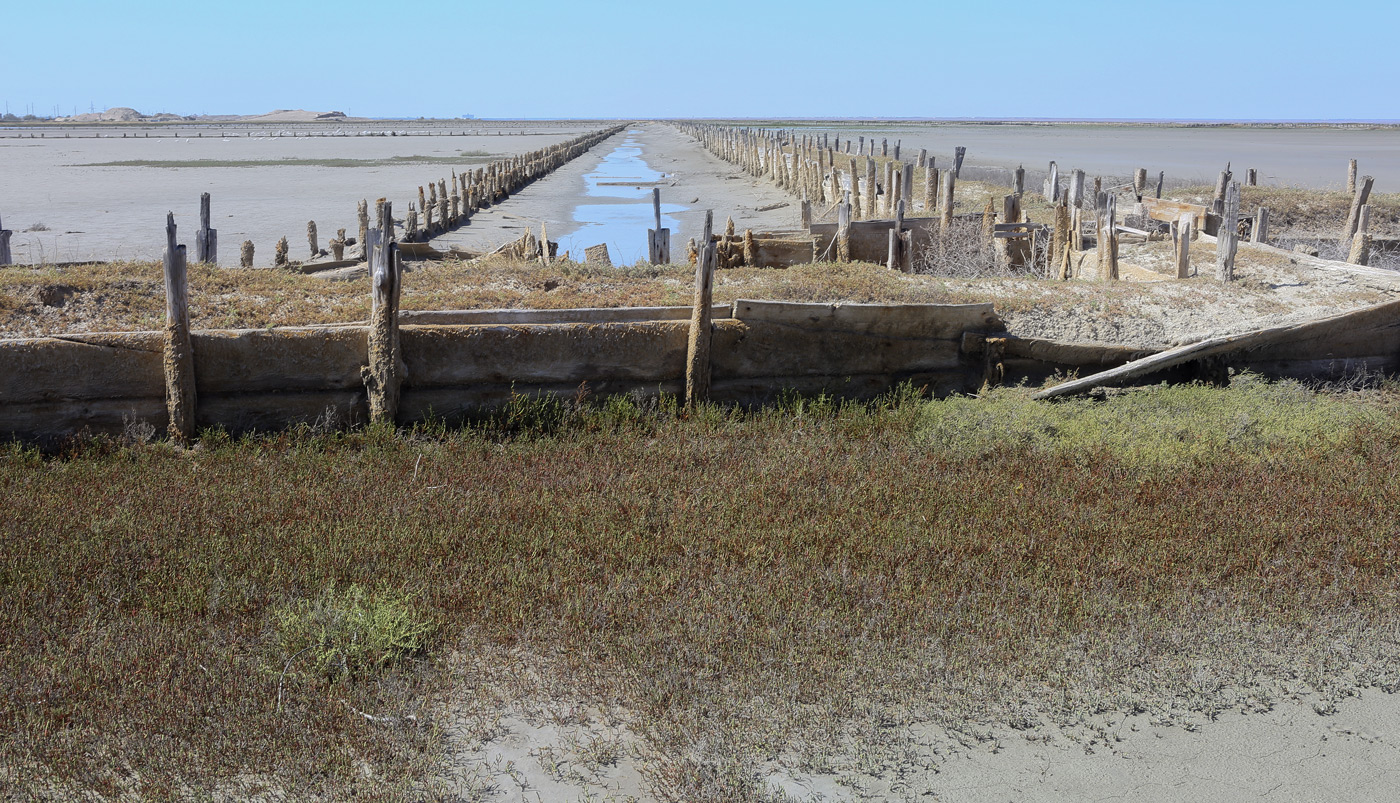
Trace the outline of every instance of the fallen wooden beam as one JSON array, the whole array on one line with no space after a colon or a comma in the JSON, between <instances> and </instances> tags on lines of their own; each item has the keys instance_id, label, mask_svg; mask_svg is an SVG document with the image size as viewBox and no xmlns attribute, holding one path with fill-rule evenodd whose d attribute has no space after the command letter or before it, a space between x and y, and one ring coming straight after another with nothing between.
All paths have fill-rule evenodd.
<instances>
[{"instance_id":1,"label":"fallen wooden beam","mask_svg":"<svg viewBox=\"0 0 1400 803\"><path fill-rule=\"evenodd\" d=\"M1329 329L1345 332L1353 328L1347 325L1353 320L1374 326L1377 320L1388 321L1400 316L1400 302L1388 302L1380 305L1311 321L1212 338L1166 350L1087 377L1073 380L1039 391L1032 398L1045 399L1084 392L1098 387L1115 384L1134 379L1185 363L1261 347L1294 339L1302 340L1314 338Z\"/></svg>"}]
</instances>

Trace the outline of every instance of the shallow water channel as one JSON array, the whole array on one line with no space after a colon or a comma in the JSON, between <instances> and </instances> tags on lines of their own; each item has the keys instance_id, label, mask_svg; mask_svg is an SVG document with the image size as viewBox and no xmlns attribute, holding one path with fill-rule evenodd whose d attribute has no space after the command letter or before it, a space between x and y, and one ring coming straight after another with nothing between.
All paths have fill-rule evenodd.
<instances>
[{"instance_id":1,"label":"shallow water channel","mask_svg":"<svg viewBox=\"0 0 1400 803\"><path fill-rule=\"evenodd\" d=\"M558 238L560 255L568 251L574 259L582 260L585 247L606 243L613 264L628 265L647 258L647 231L655 225L651 191L665 180L666 174L651 168L643 157L643 149L634 137L640 131L630 130L623 142L602 160L594 170L584 176L586 200L574 207L572 218L579 228ZM686 206L662 203L662 226L672 231L672 254L675 259L680 226L679 220L672 215L688 210ZM604 199L627 199L623 203Z\"/></svg>"}]
</instances>

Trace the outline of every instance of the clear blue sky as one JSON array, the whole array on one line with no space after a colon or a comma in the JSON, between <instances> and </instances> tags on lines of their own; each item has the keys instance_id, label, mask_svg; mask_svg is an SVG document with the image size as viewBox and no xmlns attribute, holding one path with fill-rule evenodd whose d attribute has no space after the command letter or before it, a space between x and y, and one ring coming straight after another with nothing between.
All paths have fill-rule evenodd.
<instances>
[{"instance_id":1,"label":"clear blue sky","mask_svg":"<svg viewBox=\"0 0 1400 803\"><path fill-rule=\"evenodd\" d=\"M7 2L0 56L0 95L13 113L63 114L121 105L147 112L253 114L280 108L339 110L358 116L607 117L729 116L1020 117L1268 119L1400 119L1400 59L1393 55L1400 29L1400 3L1353 0L1326 2L1115 2L893 3L757 0L688 3L499 0L307 3L294 0L77 2Z\"/></svg>"}]
</instances>

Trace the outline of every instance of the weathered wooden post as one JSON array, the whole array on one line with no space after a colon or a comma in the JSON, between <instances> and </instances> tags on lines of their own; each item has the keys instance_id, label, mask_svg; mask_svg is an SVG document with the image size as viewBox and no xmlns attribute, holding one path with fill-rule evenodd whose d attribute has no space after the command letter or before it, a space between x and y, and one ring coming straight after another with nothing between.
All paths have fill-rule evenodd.
<instances>
[{"instance_id":1,"label":"weathered wooden post","mask_svg":"<svg viewBox=\"0 0 1400 803\"><path fill-rule=\"evenodd\" d=\"M960 172L966 152L966 147L960 146L955 147L955 157L951 173L956 177L960 177Z\"/></svg>"},{"instance_id":2,"label":"weathered wooden post","mask_svg":"<svg viewBox=\"0 0 1400 803\"><path fill-rule=\"evenodd\" d=\"M1348 259L1349 263L1365 266L1369 264L1369 253L1373 238L1367 232L1370 214L1370 205L1362 205L1356 231L1352 237Z\"/></svg>"},{"instance_id":3,"label":"weathered wooden post","mask_svg":"<svg viewBox=\"0 0 1400 803\"><path fill-rule=\"evenodd\" d=\"M1246 186L1257 186L1257 171L1253 168L1248 168L1246 174Z\"/></svg>"},{"instance_id":4,"label":"weathered wooden post","mask_svg":"<svg viewBox=\"0 0 1400 803\"><path fill-rule=\"evenodd\" d=\"M384 201L383 226L370 234L370 241L366 243L371 283L372 306L368 339L368 365L362 368L361 376L367 390L371 422L393 424L396 417L404 366L400 350L398 319L401 273L397 252L397 244L393 241L391 203Z\"/></svg>"},{"instance_id":5,"label":"weathered wooden post","mask_svg":"<svg viewBox=\"0 0 1400 803\"><path fill-rule=\"evenodd\" d=\"M186 246L176 244L176 226L172 211L167 217L167 243L164 255L164 279L167 307L167 322L164 334L164 353L163 360L169 437L180 445L187 445L194 436L196 425L196 393L192 346L189 329Z\"/></svg>"},{"instance_id":6,"label":"weathered wooden post","mask_svg":"<svg viewBox=\"0 0 1400 803\"><path fill-rule=\"evenodd\" d=\"M850 262L850 228L852 207L849 196L838 206L837 250L837 261L842 262Z\"/></svg>"},{"instance_id":7,"label":"weathered wooden post","mask_svg":"<svg viewBox=\"0 0 1400 803\"><path fill-rule=\"evenodd\" d=\"M1226 196L1232 175L1228 168L1220 172L1213 197L1212 210L1216 215L1223 215L1226 201Z\"/></svg>"},{"instance_id":8,"label":"weathered wooden post","mask_svg":"<svg viewBox=\"0 0 1400 803\"><path fill-rule=\"evenodd\" d=\"M330 243L331 254L334 261L342 261L344 258L344 252L346 236L346 230L343 228L338 229L336 237Z\"/></svg>"},{"instance_id":9,"label":"weathered wooden post","mask_svg":"<svg viewBox=\"0 0 1400 803\"><path fill-rule=\"evenodd\" d=\"M1052 203L1058 200L1059 194L1059 175L1056 161L1050 161L1047 176L1043 190L1043 195L1046 201Z\"/></svg>"},{"instance_id":10,"label":"weathered wooden post","mask_svg":"<svg viewBox=\"0 0 1400 803\"><path fill-rule=\"evenodd\" d=\"M923 148L920 148L918 156L917 167L922 169L928 166L927 155L927 149Z\"/></svg>"},{"instance_id":11,"label":"weathered wooden post","mask_svg":"<svg viewBox=\"0 0 1400 803\"><path fill-rule=\"evenodd\" d=\"M940 227L942 232L946 234L952 226L954 205L954 195L956 171L952 169L943 172L942 179L942 189L941 193L942 199Z\"/></svg>"},{"instance_id":12,"label":"weathered wooden post","mask_svg":"<svg viewBox=\"0 0 1400 803\"><path fill-rule=\"evenodd\" d=\"M1147 172L1146 168L1137 168L1134 173L1133 180L1133 185L1136 202L1141 203L1145 194L1147 183Z\"/></svg>"},{"instance_id":13,"label":"weathered wooden post","mask_svg":"<svg viewBox=\"0 0 1400 803\"><path fill-rule=\"evenodd\" d=\"M308 221L307 226L307 236L310 253L310 258L314 259L319 256L320 252L317 233L317 228L314 221Z\"/></svg>"},{"instance_id":14,"label":"weathered wooden post","mask_svg":"<svg viewBox=\"0 0 1400 803\"><path fill-rule=\"evenodd\" d=\"M902 190L899 197L905 201L906 207L912 211L913 175L913 165L909 163L901 163L902 167L902 179L901 184Z\"/></svg>"},{"instance_id":15,"label":"weathered wooden post","mask_svg":"<svg viewBox=\"0 0 1400 803\"><path fill-rule=\"evenodd\" d=\"M240 249L240 266L244 268L249 268L253 267L254 255L254 246L251 240L244 240Z\"/></svg>"},{"instance_id":16,"label":"weathered wooden post","mask_svg":"<svg viewBox=\"0 0 1400 803\"><path fill-rule=\"evenodd\" d=\"M1367 204L1374 180L1372 176L1363 176L1354 192L1353 201L1347 220L1344 238L1348 240L1354 236L1357 231L1362 207Z\"/></svg>"},{"instance_id":17,"label":"weathered wooden post","mask_svg":"<svg viewBox=\"0 0 1400 803\"><path fill-rule=\"evenodd\" d=\"M810 229L812 222L812 212L810 200L804 198L800 203L800 220L801 226L805 229Z\"/></svg>"},{"instance_id":18,"label":"weathered wooden post","mask_svg":"<svg viewBox=\"0 0 1400 803\"><path fill-rule=\"evenodd\" d=\"M1020 195L1024 193L1025 181L1025 171L1023 165L1018 165L1013 174L1013 190L1015 194Z\"/></svg>"},{"instance_id":19,"label":"weathered wooden post","mask_svg":"<svg viewBox=\"0 0 1400 803\"><path fill-rule=\"evenodd\" d=\"M716 248L712 240L713 218L712 210L707 210L697 261L694 304L688 340L685 403L692 410L697 404L707 401L709 396L711 373L710 353L712 334L712 286L714 266L716 258Z\"/></svg>"},{"instance_id":20,"label":"weathered wooden post","mask_svg":"<svg viewBox=\"0 0 1400 803\"><path fill-rule=\"evenodd\" d=\"M1075 169L1071 174L1069 194L1069 206L1074 209L1082 208L1085 188L1085 172L1080 169Z\"/></svg>"},{"instance_id":21,"label":"weathered wooden post","mask_svg":"<svg viewBox=\"0 0 1400 803\"><path fill-rule=\"evenodd\" d=\"M1267 243L1269 215L1267 207L1258 207L1258 209L1253 227L1251 233L1251 240L1255 243Z\"/></svg>"},{"instance_id":22,"label":"weathered wooden post","mask_svg":"<svg viewBox=\"0 0 1400 803\"><path fill-rule=\"evenodd\" d=\"M1221 281L1232 281L1234 277L1234 264L1238 246L1238 219L1240 199L1240 184L1232 181L1225 196L1220 226L1217 237L1217 278Z\"/></svg>"},{"instance_id":23,"label":"weathered wooden post","mask_svg":"<svg viewBox=\"0 0 1400 803\"><path fill-rule=\"evenodd\" d=\"M907 265L910 261L904 247L904 225L905 205L902 199L896 202L894 212L894 224L890 231L888 241L887 268L891 270L900 270L908 273Z\"/></svg>"},{"instance_id":24,"label":"weathered wooden post","mask_svg":"<svg viewBox=\"0 0 1400 803\"><path fill-rule=\"evenodd\" d=\"M200 205L200 226L196 234L196 261L202 263L213 263L217 261L217 231L211 228L210 193L202 193Z\"/></svg>"},{"instance_id":25,"label":"weathered wooden post","mask_svg":"<svg viewBox=\"0 0 1400 803\"><path fill-rule=\"evenodd\" d=\"M1048 257L1046 274L1047 278L1067 279L1068 257L1072 224L1069 210L1066 199L1062 197L1055 207L1055 219L1051 242L1050 252Z\"/></svg>"},{"instance_id":26,"label":"weathered wooden post","mask_svg":"<svg viewBox=\"0 0 1400 803\"><path fill-rule=\"evenodd\" d=\"M13 232L2 228L4 224L0 223L0 265L8 265L12 264L11 246L10 243Z\"/></svg>"},{"instance_id":27,"label":"weathered wooden post","mask_svg":"<svg viewBox=\"0 0 1400 803\"><path fill-rule=\"evenodd\" d=\"M358 233L358 242L362 249L367 249L366 243L369 229L368 204L367 199L362 199L359 203L357 209L357 214L359 226ZM366 259L368 255L367 250L365 250Z\"/></svg>"},{"instance_id":28,"label":"weathered wooden post","mask_svg":"<svg viewBox=\"0 0 1400 803\"><path fill-rule=\"evenodd\" d=\"M1157 181L1155 191L1155 196L1157 199L1161 199L1162 195L1165 173L1164 171L1159 171L1159 175Z\"/></svg>"},{"instance_id":29,"label":"weathered wooden post","mask_svg":"<svg viewBox=\"0 0 1400 803\"><path fill-rule=\"evenodd\" d=\"M1097 253L1099 264L1099 275L1101 279L1115 281L1119 279L1118 256L1118 240L1116 234L1116 194L1100 192L1096 204L1098 212Z\"/></svg>"},{"instance_id":30,"label":"weathered wooden post","mask_svg":"<svg viewBox=\"0 0 1400 803\"><path fill-rule=\"evenodd\" d=\"M654 229L648 230L648 256L650 264L659 265L670 263L670 230L661 226L661 213L660 192L659 188L653 188L653 206L655 225Z\"/></svg>"},{"instance_id":31,"label":"weathered wooden post","mask_svg":"<svg viewBox=\"0 0 1400 803\"><path fill-rule=\"evenodd\" d=\"M1177 279L1188 279L1190 275L1190 245L1192 237L1192 228L1194 224L1194 218L1189 212L1180 217L1177 226Z\"/></svg>"},{"instance_id":32,"label":"weathered wooden post","mask_svg":"<svg viewBox=\"0 0 1400 803\"><path fill-rule=\"evenodd\" d=\"M866 157L865 183L866 219L874 219L877 215L877 195L875 175L875 161L870 157Z\"/></svg>"},{"instance_id":33,"label":"weathered wooden post","mask_svg":"<svg viewBox=\"0 0 1400 803\"><path fill-rule=\"evenodd\" d=\"M1358 163L1356 159L1350 159L1347 180L1347 193L1355 194L1356 189L1358 170Z\"/></svg>"},{"instance_id":34,"label":"weathered wooden post","mask_svg":"<svg viewBox=\"0 0 1400 803\"><path fill-rule=\"evenodd\" d=\"M289 246L286 236L284 236L276 243L274 253L274 266L280 268L285 268L289 266L288 252Z\"/></svg>"}]
</instances>

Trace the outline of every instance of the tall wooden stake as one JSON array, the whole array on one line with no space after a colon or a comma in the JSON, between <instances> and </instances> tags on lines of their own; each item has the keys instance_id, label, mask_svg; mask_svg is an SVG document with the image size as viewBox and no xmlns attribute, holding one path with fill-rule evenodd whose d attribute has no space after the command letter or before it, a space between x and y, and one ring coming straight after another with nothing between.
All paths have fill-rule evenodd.
<instances>
[{"instance_id":1,"label":"tall wooden stake","mask_svg":"<svg viewBox=\"0 0 1400 803\"><path fill-rule=\"evenodd\" d=\"M385 200L380 228L371 232L367 248L372 297L368 349L368 365L361 370L361 377L367 388L371 422L393 424L396 417L404 368L400 350L398 316L401 276L396 244L393 239L391 202Z\"/></svg>"},{"instance_id":2,"label":"tall wooden stake","mask_svg":"<svg viewBox=\"0 0 1400 803\"><path fill-rule=\"evenodd\" d=\"M698 404L708 400L711 380L710 352L712 333L712 288L713 274L716 257L716 247L712 241L713 221L713 210L707 210L697 263L694 304L688 341L685 402L686 406L692 409Z\"/></svg>"},{"instance_id":3,"label":"tall wooden stake","mask_svg":"<svg viewBox=\"0 0 1400 803\"><path fill-rule=\"evenodd\" d=\"M168 432L171 439L182 445L187 445L194 436L196 424L196 394L192 347L189 328L187 288L186 246L176 244L176 227L172 211L167 217L167 245L164 254L164 277L167 307L167 322L164 334L164 354L163 361L168 419Z\"/></svg>"}]
</instances>

